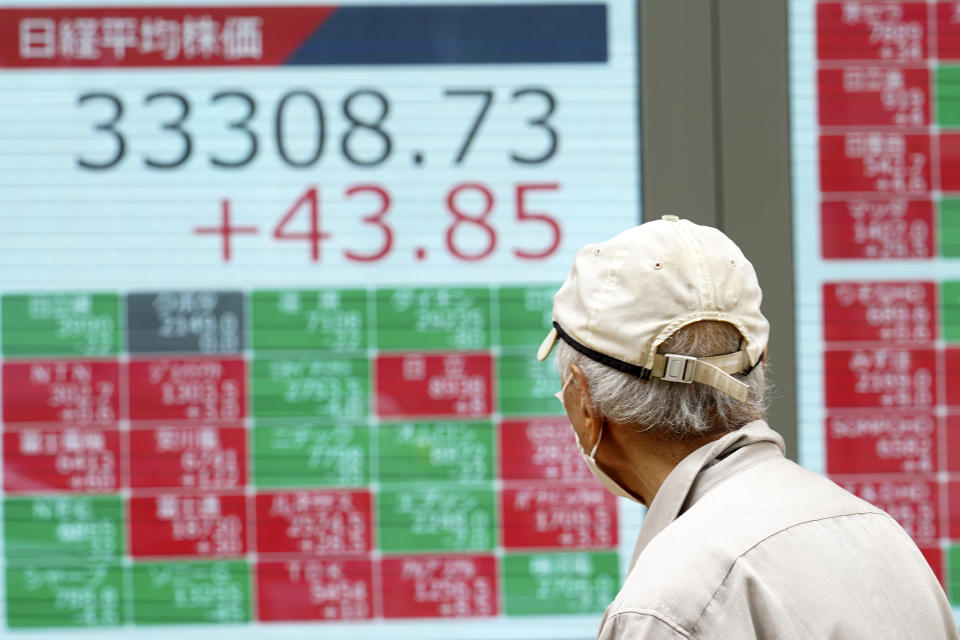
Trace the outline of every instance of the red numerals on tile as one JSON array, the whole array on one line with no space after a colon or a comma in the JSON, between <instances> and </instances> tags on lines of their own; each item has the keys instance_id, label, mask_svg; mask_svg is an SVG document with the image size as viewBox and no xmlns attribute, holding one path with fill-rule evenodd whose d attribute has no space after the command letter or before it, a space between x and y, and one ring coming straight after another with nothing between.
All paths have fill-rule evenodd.
<instances>
[{"instance_id":1,"label":"red numerals on tile","mask_svg":"<svg viewBox=\"0 0 960 640\"><path fill-rule=\"evenodd\" d=\"M828 350L824 352L826 406L830 408L931 408L936 402L936 352L932 349L918 349L910 350L882 349L864 350Z\"/></svg>"},{"instance_id":2,"label":"red numerals on tile","mask_svg":"<svg viewBox=\"0 0 960 640\"><path fill-rule=\"evenodd\" d=\"M259 619L267 621L322 620L344 620L369 619L373 617L373 601L372 562L368 560L310 560L280 562L259 562L256 571Z\"/></svg>"},{"instance_id":3,"label":"red numerals on tile","mask_svg":"<svg viewBox=\"0 0 960 640\"><path fill-rule=\"evenodd\" d=\"M934 223L932 202L928 200L857 200L837 202L822 202L821 207L821 242L823 257L827 259L850 258L893 259L929 258L934 256L934 242L933 233Z\"/></svg>"},{"instance_id":4,"label":"red numerals on tile","mask_svg":"<svg viewBox=\"0 0 960 640\"><path fill-rule=\"evenodd\" d=\"M234 420L245 416L245 362L241 359L221 359L197 358L178 360L143 360L130 362L130 416L132 420Z\"/></svg>"},{"instance_id":5,"label":"red numerals on tile","mask_svg":"<svg viewBox=\"0 0 960 640\"><path fill-rule=\"evenodd\" d=\"M915 413L907 414L874 413L851 415L828 415L826 428L827 442L827 472L836 474L859 473L913 473L934 471L937 464L937 417L932 413Z\"/></svg>"},{"instance_id":6,"label":"red numerals on tile","mask_svg":"<svg viewBox=\"0 0 960 640\"><path fill-rule=\"evenodd\" d=\"M502 422L500 433L500 452L501 474L504 480L590 481L593 477L583 460L575 441L575 435L568 418L542 418L525 420L506 420Z\"/></svg>"},{"instance_id":7,"label":"red numerals on tile","mask_svg":"<svg viewBox=\"0 0 960 640\"><path fill-rule=\"evenodd\" d=\"M193 427L162 426L154 428L135 428L130 433L130 473L131 485L134 489L149 488L177 488L206 491L238 489L247 483L246 463L247 459L246 430L242 427L221 427L210 425Z\"/></svg>"},{"instance_id":8,"label":"red numerals on tile","mask_svg":"<svg viewBox=\"0 0 960 640\"><path fill-rule=\"evenodd\" d=\"M80 492L108 492L117 490L120 460L120 434L116 429L87 428L39 429L28 428L3 434L4 488L5 492L71 491Z\"/></svg>"},{"instance_id":9,"label":"red numerals on tile","mask_svg":"<svg viewBox=\"0 0 960 640\"><path fill-rule=\"evenodd\" d=\"M930 123L930 72L925 68L913 68L866 66L850 66L839 69L821 69L818 74L819 113L821 126L880 125L904 127L923 127Z\"/></svg>"},{"instance_id":10,"label":"red numerals on tile","mask_svg":"<svg viewBox=\"0 0 960 640\"><path fill-rule=\"evenodd\" d=\"M829 341L931 342L936 336L936 285L932 282L885 282L850 281L841 283L827 283L823 285L824 339Z\"/></svg>"},{"instance_id":11,"label":"red numerals on tile","mask_svg":"<svg viewBox=\"0 0 960 640\"><path fill-rule=\"evenodd\" d=\"M504 488L502 495L502 521L509 524L503 528L504 546L508 548L607 548L617 545L617 523L616 498L603 487L548 487L533 485L529 487Z\"/></svg>"},{"instance_id":12,"label":"red numerals on tile","mask_svg":"<svg viewBox=\"0 0 960 640\"><path fill-rule=\"evenodd\" d=\"M498 612L498 607L496 559L492 556L410 556L406 557L386 557L382 560L384 617L391 618L495 616Z\"/></svg>"},{"instance_id":13,"label":"red numerals on tile","mask_svg":"<svg viewBox=\"0 0 960 640\"><path fill-rule=\"evenodd\" d=\"M371 497L368 491L299 491L297 492L267 493L256 495L257 537L258 551L262 553L290 553L316 555L330 555L364 553L371 549Z\"/></svg>"},{"instance_id":14,"label":"red numerals on tile","mask_svg":"<svg viewBox=\"0 0 960 640\"><path fill-rule=\"evenodd\" d=\"M6 423L28 422L68 423L72 425L112 425L119 417L118 391L119 387L119 364L114 362L75 360L3 363L3 418Z\"/></svg>"},{"instance_id":15,"label":"red numerals on tile","mask_svg":"<svg viewBox=\"0 0 960 640\"><path fill-rule=\"evenodd\" d=\"M416 354L379 356L376 362L377 414L383 417L418 416L474 416L487 415L492 412L492 358L488 355L474 354L438 355Z\"/></svg>"},{"instance_id":16,"label":"red numerals on tile","mask_svg":"<svg viewBox=\"0 0 960 640\"><path fill-rule=\"evenodd\" d=\"M212 557L239 556L246 552L246 500L244 495L219 495L215 494L185 495L164 494L153 497L132 497L129 502L131 554L136 557L165 556L189 556Z\"/></svg>"},{"instance_id":17,"label":"red numerals on tile","mask_svg":"<svg viewBox=\"0 0 960 640\"><path fill-rule=\"evenodd\" d=\"M854 132L841 135L823 135L820 139L820 170L821 190L827 193L850 192L902 193L927 193L930 188L930 135L907 135L899 133Z\"/></svg>"},{"instance_id":18,"label":"red numerals on tile","mask_svg":"<svg viewBox=\"0 0 960 640\"><path fill-rule=\"evenodd\" d=\"M855 0L842 2L823 2L817 4L817 24L818 58L822 60L867 60L913 62L924 60L927 56L927 25L928 21L927 4L923 2L860 2Z\"/></svg>"}]
</instances>

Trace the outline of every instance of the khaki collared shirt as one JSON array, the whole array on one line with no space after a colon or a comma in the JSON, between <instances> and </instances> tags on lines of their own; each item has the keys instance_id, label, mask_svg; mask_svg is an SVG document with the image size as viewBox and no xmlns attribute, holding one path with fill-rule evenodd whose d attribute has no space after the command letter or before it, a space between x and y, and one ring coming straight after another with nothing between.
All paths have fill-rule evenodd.
<instances>
[{"instance_id":1,"label":"khaki collared shirt","mask_svg":"<svg viewBox=\"0 0 960 640\"><path fill-rule=\"evenodd\" d=\"M626 581L604 616L598 636L599 640L753 640L934 640L959 638L953 613L937 579L911 539L889 515L818 475L784 458L783 440L760 420L694 451L671 472L656 496L645 519Z\"/></svg>"}]
</instances>

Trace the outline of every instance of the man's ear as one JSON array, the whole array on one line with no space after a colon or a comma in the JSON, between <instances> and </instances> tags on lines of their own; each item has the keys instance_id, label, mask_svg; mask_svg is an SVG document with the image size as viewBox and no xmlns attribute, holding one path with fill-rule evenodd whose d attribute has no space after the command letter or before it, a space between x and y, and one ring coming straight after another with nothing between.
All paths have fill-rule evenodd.
<instances>
[{"instance_id":1,"label":"man's ear","mask_svg":"<svg viewBox=\"0 0 960 640\"><path fill-rule=\"evenodd\" d=\"M602 426L602 418L597 410L592 397L589 382L583 370L578 364L574 363L571 367L574 383L579 389L579 402L575 410L581 413L583 421L589 433L583 434L587 437L584 447L589 451L599 437Z\"/></svg>"}]
</instances>

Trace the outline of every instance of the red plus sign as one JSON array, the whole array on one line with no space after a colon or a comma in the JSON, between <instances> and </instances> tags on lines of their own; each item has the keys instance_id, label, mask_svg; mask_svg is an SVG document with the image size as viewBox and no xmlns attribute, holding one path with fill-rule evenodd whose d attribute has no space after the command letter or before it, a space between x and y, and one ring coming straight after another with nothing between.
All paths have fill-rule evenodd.
<instances>
[{"instance_id":1,"label":"red plus sign","mask_svg":"<svg viewBox=\"0 0 960 640\"><path fill-rule=\"evenodd\" d=\"M218 234L222 236L223 242L223 257L224 261L230 261L230 235L239 233L254 234L258 233L258 228L254 226L230 226L230 204L229 200L225 199L221 203L221 218L222 226L218 227L196 227L193 232L198 235L205 234Z\"/></svg>"}]
</instances>

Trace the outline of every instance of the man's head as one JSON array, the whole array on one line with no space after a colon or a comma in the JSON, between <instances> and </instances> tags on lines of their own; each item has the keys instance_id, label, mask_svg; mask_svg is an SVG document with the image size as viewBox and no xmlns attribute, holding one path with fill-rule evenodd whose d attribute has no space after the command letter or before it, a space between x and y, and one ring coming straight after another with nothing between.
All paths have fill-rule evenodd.
<instances>
[{"instance_id":1,"label":"man's head","mask_svg":"<svg viewBox=\"0 0 960 640\"><path fill-rule=\"evenodd\" d=\"M720 231L671 216L665 218L632 228L603 243L584 246L577 254L569 276L554 298L554 328L543 343L537 358L544 360L559 340L558 362L564 382L580 370L586 384L577 384L579 394L585 393L600 418L678 440L726 432L764 416L765 386L763 365L770 325L760 311L761 293L754 269L736 245Z\"/></svg>"}]
</instances>

